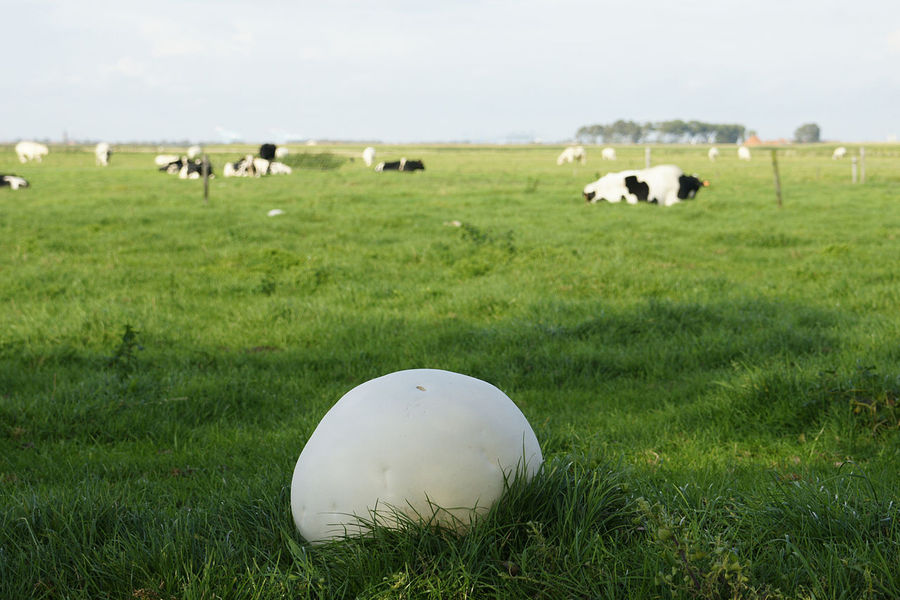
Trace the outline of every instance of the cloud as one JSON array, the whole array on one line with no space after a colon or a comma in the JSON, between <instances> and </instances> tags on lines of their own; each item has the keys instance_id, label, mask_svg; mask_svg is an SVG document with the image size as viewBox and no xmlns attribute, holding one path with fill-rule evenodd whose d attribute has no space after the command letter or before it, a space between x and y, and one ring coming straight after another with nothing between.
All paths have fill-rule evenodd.
<instances>
[{"instance_id":1,"label":"cloud","mask_svg":"<svg viewBox=\"0 0 900 600\"><path fill-rule=\"evenodd\" d=\"M119 58L114 64L106 66L105 71L112 74L119 74L130 77L142 77L146 75L145 67L130 57L127 56Z\"/></svg>"},{"instance_id":2,"label":"cloud","mask_svg":"<svg viewBox=\"0 0 900 600\"><path fill-rule=\"evenodd\" d=\"M894 31L887 36L887 45L889 50L895 53L900 53L900 29Z\"/></svg>"},{"instance_id":3,"label":"cloud","mask_svg":"<svg viewBox=\"0 0 900 600\"><path fill-rule=\"evenodd\" d=\"M245 54L254 49L255 35L238 23L210 21L204 18L197 21L154 17L142 21L139 28L139 35L150 45L150 55L154 58L179 58L183 57L202 58L221 58Z\"/></svg>"}]
</instances>

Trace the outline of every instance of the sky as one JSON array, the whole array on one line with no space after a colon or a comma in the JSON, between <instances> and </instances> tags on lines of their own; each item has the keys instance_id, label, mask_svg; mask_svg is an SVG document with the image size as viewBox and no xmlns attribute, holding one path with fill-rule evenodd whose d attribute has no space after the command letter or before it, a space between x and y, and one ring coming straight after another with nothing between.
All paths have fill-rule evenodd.
<instances>
[{"instance_id":1,"label":"sky","mask_svg":"<svg viewBox=\"0 0 900 600\"><path fill-rule=\"evenodd\" d=\"M389 143L452 141L491 142L568 141L582 125L610 123L620 118L642 122L678 119L742 124L765 139L790 138L801 124L815 122L825 140L882 141L900 134L900 2L867 0L686 0L428 1L351 2L343 0L240 2L232 1L156 0L152 3L90 0L2 0L4 25L0 48L4 61L0 114L0 142L21 139L135 141L214 141L368 140Z\"/></svg>"}]
</instances>

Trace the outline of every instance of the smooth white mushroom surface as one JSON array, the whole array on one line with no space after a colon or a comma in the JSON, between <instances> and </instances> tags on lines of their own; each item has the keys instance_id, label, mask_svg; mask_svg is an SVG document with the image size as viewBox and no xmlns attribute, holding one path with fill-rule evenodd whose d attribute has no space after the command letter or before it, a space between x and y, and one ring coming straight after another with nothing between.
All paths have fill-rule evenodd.
<instances>
[{"instance_id":1,"label":"smooth white mushroom surface","mask_svg":"<svg viewBox=\"0 0 900 600\"><path fill-rule=\"evenodd\" d=\"M477 513L485 512L503 493L504 476L522 472L530 479L543 461L537 438L523 414L507 395L490 383L465 375L436 369L415 369L396 372L368 381L349 391L326 413L301 452L294 471L291 486L291 510L296 525L303 538L314 543L359 533L359 517L371 521L375 510L379 524L396 525L396 512L435 521L455 528L466 527Z\"/></svg>"}]
</instances>

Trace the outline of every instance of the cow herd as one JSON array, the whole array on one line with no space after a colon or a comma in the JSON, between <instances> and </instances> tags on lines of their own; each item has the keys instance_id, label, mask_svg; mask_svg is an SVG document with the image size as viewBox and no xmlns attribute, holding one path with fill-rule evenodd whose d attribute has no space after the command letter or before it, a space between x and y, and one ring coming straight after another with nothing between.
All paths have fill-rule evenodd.
<instances>
[{"instance_id":1,"label":"cow herd","mask_svg":"<svg viewBox=\"0 0 900 600\"><path fill-rule=\"evenodd\" d=\"M265 175L280 175L293 173L291 167L274 159L288 155L288 150L269 143L264 143L259 147L258 155L248 154L234 162L227 162L223 169L223 177L261 177ZM166 154L159 154L153 159L159 171L177 175L182 179L197 179L204 176L204 166L209 177L215 177L213 165L209 163L207 157L197 158L202 151L201 147L195 146L188 149L187 154L180 157L176 155Z\"/></svg>"},{"instance_id":2,"label":"cow herd","mask_svg":"<svg viewBox=\"0 0 900 600\"><path fill-rule=\"evenodd\" d=\"M583 188L582 194L586 202L592 204L600 202L636 204L643 202L665 206L671 206L685 200L694 199L697 193L710 183L694 175L685 174L682 169L674 165L659 165L654 167L609 172ZM291 167L277 160L288 154L288 149L269 143L260 145L257 155L248 154L233 162L225 163L222 174L226 177L256 177L291 174ZM177 175L182 179L197 179L207 174L211 177L215 176L213 168L199 146L190 146L185 155L161 154L155 156L154 161L159 171ZM20 163L31 161L40 162L49 152L47 145L30 141L21 141L14 148ZM404 172L425 171L423 160L404 158L399 160L379 162L373 169L377 172L393 171ZM557 166L567 163L586 164L586 152L584 146L568 146L556 159ZM108 166L112 153L109 143L101 142L93 149L97 166ZM29 187L27 179L14 175L0 175L0 186L16 190ZM372 167L377 152L371 145L362 151L362 160L367 167ZM601 150L601 159L613 161L617 160L615 148L607 147ZM744 145L736 149L739 160L751 160L750 150ZM846 155L847 149L841 145L833 151L832 159L840 159ZM719 148L710 147L707 154L710 161L716 161L720 154Z\"/></svg>"}]
</instances>

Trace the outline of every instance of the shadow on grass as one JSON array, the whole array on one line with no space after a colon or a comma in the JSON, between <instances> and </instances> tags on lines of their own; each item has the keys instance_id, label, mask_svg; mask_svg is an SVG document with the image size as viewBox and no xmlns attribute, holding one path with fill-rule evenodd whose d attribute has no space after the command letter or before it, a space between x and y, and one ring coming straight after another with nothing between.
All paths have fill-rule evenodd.
<instances>
[{"instance_id":1,"label":"shadow on grass","mask_svg":"<svg viewBox=\"0 0 900 600\"><path fill-rule=\"evenodd\" d=\"M528 318L479 325L452 318L428 322L384 317L329 324L305 347L252 346L232 349L183 347L178 340L162 340L145 331L128 340L135 346L127 361L110 361L115 348L106 356L91 355L68 346L34 347L17 354L14 348L5 348L3 362L5 389L11 400L0 409L0 424L29 431L38 438L115 442L120 439L169 438L176 431L206 426L229 425L267 428L290 419L309 433L330 405L353 387L369 379L397 370L426 367L458 371L492 383L513 397L528 395L530 416L541 418L559 397L615 402L617 389L647 390L650 400L635 399L634 411L669 405L686 409L714 385L740 390L730 411L742 418L757 418L773 401L815 384L805 379L781 381L783 390L773 395L766 386L775 372L788 378L793 365L819 365L823 356L842 343L835 332L847 317L802 305L763 300L715 305L684 304L653 300L626 310L609 308L601 303L571 304L560 303L531 307ZM767 425L797 417L787 413L768 411L760 423ZM765 376L748 388L743 373L754 368ZM697 408L697 425L721 417ZM280 325L302 331L303 320ZM812 419L818 409L807 411Z\"/></svg>"}]
</instances>

